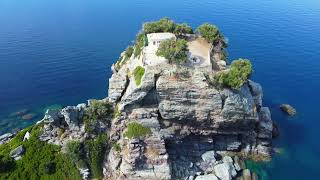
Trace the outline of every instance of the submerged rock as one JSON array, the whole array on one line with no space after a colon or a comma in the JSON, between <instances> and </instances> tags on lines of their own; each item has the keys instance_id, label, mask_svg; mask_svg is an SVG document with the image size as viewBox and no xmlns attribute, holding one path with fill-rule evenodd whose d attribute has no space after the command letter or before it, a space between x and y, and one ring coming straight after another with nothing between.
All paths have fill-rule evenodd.
<instances>
[{"instance_id":1,"label":"submerged rock","mask_svg":"<svg viewBox=\"0 0 320 180\"><path fill-rule=\"evenodd\" d=\"M293 116L297 113L296 112L295 108L288 104L282 104L280 107L281 110L291 116Z\"/></svg>"},{"instance_id":2,"label":"submerged rock","mask_svg":"<svg viewBox=\"0 0 320 180\"><path fill-rule=\"evenodd\" d=\"M21 110L14 112L9 115L9 117L13 117L22 116L28 113L29 111L29 109L21 109Z\"/></svg>"},{"instance_id":3,"label":"submerged rock","mask_svg":"<svg viewBox=\"0 0 320 180\"><path fill-rule=\"evenodd\" d=\"M37 115L36 113L30 113L23 115L21 118L24 120L30 120L34 119Z\"/></svg>"}]
</instances>

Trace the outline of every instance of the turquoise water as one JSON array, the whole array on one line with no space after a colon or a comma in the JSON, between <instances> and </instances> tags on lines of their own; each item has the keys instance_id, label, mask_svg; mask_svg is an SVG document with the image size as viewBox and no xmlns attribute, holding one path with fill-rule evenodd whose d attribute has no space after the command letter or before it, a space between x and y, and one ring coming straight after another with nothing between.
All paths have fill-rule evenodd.
<instances>
[{"instance_id":1,"label":"turquoise water","mask_svg":"<svg viewBox=\"0 0 320 180\"><path fill-rule=\"evenodd\" d=\"M262 179L319 179L320 175L320 138L318 110L320 83L320 1L316 0L231 0L227 1L205 0L116 0L93 0L89 1L79 0L58 0L50 1L30 0L26 1L10 0L0 0L0 133L11 131L18 127L24 127L40 118L43 111L47 106L69 105L83 102L90 98L104 98L107 93L108 79L111 74L110 67L124 48L131 43L140 27L142 22L159 19L164 16L168 16L178 22L187 22L195 28L203 22L209 22L218 25L228 39L230 45L228 49L231 60L242 56L251 59L255 68L253 79L262 84L264 88L264 104L271 108L273 119L280 125L281 135L274 143L276 147L281 149L282 154L276 155L271 163L265 164L255 164L249 163L250 167L256 170ZM290 118L282 114L278 108L280 103L289 103L296 107L298 113L297 117ZM29 113L39 114L30 120L22 120L20 116L8 116L13 113L25 108L29 108Z\"/></svg>"}]
</instances>

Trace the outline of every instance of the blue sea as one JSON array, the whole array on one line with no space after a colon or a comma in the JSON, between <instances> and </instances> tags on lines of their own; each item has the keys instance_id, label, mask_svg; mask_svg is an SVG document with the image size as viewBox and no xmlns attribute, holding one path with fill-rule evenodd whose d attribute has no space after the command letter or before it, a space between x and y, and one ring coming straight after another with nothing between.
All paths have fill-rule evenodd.
<instances>
[{"instance_id":1,"label":"blue sea","mask_svg":"<svg viewBox=\"0 0 320 180\"><path fill-rule=\"evenodd\" d=\"M249 167L258 173L261 179L290 180L300 179L315 180L320 178L320 120L319 116L320 88L320 0L227 0L223 1L211 0L68 0L0 0L0 134L28 126L40 119L47 107L58 107L80 103L92 98L103 98L107 96L108 79L111 75L110 67L117 59L120 53L133 41L143 22L154 20L167 16L178 22L186 22L195 28L202 23L207 22L216 24L228 39L229 45L228 49L230 61L240 57L250 59L254 66L254 74L252 78L263 86L264 92L264 105L271 108L273 120L277 122L281 131L280 137L274 141L274 146L281 152L275 155L272 162L264 164L248 163ZM283 103L289 103L297 109L298 113L296 117L288 117L279 110L279 105ZM16 111L24 111L31 116L22 118Z\"/></svg>"}]
</instances>

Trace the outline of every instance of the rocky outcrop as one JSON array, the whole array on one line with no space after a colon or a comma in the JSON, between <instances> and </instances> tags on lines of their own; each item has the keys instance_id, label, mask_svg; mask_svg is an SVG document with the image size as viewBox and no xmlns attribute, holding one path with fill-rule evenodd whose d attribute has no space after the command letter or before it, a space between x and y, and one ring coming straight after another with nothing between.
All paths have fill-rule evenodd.
<instances>
[{"instance_id":1,"label":"rocky outcrop","mask_svg":"<svg viewBox=\"0 0 320 180\"><path fill-rule=\"evenodd\" d=\"M19 146L10 152L10 157L15 158L13 159L17 160L21 159L23 154L24 154L25 150L26 149L22 146L24 145L21 145Z\"/></svg>"},{"instance_id":2,"label":"rocky outcrop","mask_svg":"<svg viewBox=\"0 0 320 180\"><path fill-rule=\"evenodd\" d=\"M82 121L84 113L84 111L87 106L86 104L80 104L76 106L67 106L61 110L55 109L48 109L45 114L44 118L37 123L43 123L43 133L38 137L42 141L46 141L53 144L60 145L64 146L70 140L74 139L79 140L83 140L85 137L85 127Z\"/></svg>"},{"instance_id":3,"label":"rocky outcrop","mask_svg":"<svg viewBox=\"0 0 320 180\"><path fill-rule=\"evenodd\" d=\"M282 104L280 107L281 110L291 116L294 116L296 113L296 109L291 106L292 105L286 104Z\"/></svg>"},{"instance_id":4,"label":"rocky outcrop","mask_svg":"<svg viewBox=\"0 0 320 180\"><path fill-rule=\"evenodd\" d=\"M14 136L15 135L11 133L7 133L0 136L0 145L4 144L11 140Z\"/></svg>"},{"instance_id":5,"label":"rocky outcrop","mask_svg":"<svg viewBox=\"0 0 320 180\"><path fill-rule=\"evenodd\" d=\"M105 164L105 174L110 180L120 176L124 179L198 179L213 178L231 180L244 169L244 163L237 158L226 158L219 160L219 156L216 151L237 153L242 156L255 157L259 159L270 158L273 126L269 109L263 106L262 98L263 94L261 86L250 80L237 90L215 86L212 79L214 72L202 69L162 64L155 67L145 67L145 72L140 86L136 85L132 76L128 78L126 83L120 82L121 88L115 90L119 83L116 77L123 76L116 72L110 80L109 98L116 104L120 112L113 122L109 138L120 145L121 151L116 153L112 149ZM129 139L124 136L127 124L133 121L138 122L152 129L152 134L142 139ZM124 65L120 70L122 73L130 70Z\"/></svg>"}]
</instances>

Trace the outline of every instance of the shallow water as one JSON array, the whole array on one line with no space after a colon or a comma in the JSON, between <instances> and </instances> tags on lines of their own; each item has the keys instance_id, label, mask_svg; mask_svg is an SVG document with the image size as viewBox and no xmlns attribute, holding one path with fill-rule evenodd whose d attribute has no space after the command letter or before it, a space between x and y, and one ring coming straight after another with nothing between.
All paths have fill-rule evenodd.
<instances>
[{"instance_id":1,"label":"shallow water","mask_svg":"<svg viewBox=\"0 0 320 180\"><path fill-rule=\"evenodd\" d=\"M204 22L209 22L218 25L229 41L229 50L230 59L242 57L251 59L254 65L255 71L252 78L261 84L264 89L264 104L271 108L273 119L279 124L281 131L281 137L275 141L275 146L283 149L282 155L276 155L273 161L267 164L248 164L258 172L261 178L268 179L317 179L320 174L320 142L319 119L317 115L320 98L316 93L320 90L320 1L314 0L268 0L264 1L252 0L231 0L227 1L205 0L198 1L192 0L133 0L111 1L93 0L89 1L79 0L60 0L50 1L30 0L26 1L10 0L0 0L0 133L11 131L18 127L24 127L36 121L41 115L29 120L21 120L21 117L7 117L13 112L28 108L30 112L41 114L47 106L56 105L71 105L83 102L90 98L104 98L107 93L108 79L111 74L110 67L124 48L133 40L142 22L153 20L166 16L170 17L178 22L187 22L194 27ZM289 103L296 107L298 113L297 117L290 118L282 114L278 108L280 103Z\"/></svg>"}]
</instances>

